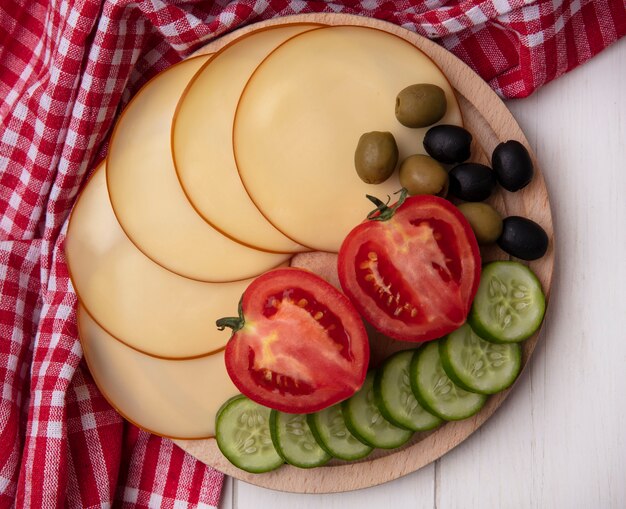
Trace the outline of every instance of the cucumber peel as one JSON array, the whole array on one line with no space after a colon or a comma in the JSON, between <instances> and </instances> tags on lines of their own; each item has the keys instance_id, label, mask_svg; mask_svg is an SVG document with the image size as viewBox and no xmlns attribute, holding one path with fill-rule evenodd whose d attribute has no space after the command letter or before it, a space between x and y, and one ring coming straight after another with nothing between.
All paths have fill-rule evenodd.
<instances>
[{"instance_id":1,"label":"cucumber peel","mask_svg":"<svg viewBox=\"0 0 626 509\"><path fill-rule=\"evenodd\" d=\"M483 394L494 394L509 387L515 380L521 369L521 348L518 343L498 344L487 341L479 337L467 323L462 327L451 333L439 342L439 351L443 368L451 380L458 386L467 391Z\"/></svg>"},{"instance_id":2,"label":"cucumber peel","mask_svg":"<svg viewBox=\"0 0 626 509\"><path fill-rule=\"evenodd\" d=\"M342 413L341 404L337 404L318 412L307 415L307 421L312 432L319 445L331 455L336 458L348 461L352 461L364 458L374 449L370 446L365 444L358 440L348 429L345 423Z\"/></svg>"},{"instance_id":3,"label":"cucumber peel","mask_svg":"<svg viewBox=\"0 0 626 509\"><path fill-rule=\"evenodd\" d=\"M384 418L396 426L413 431L427 431L437 427L443 422L440 418L430 413L421 406L412 392L409 373L411 360L415 350L407 350L398 352L387 358L377 371L374 380L374 390L375 402Z\"/></svg>"},{"instance_id":4,"label":"cucumber peel","mask_svg":"<svg viewBox=\"0 0 626 509\"><path fill-rule=\"evenodd\" d=\"M541 284L534 273L527 267L519 262L511 261L498 261L486 264L483 268L479 287L468 318L468 322L476 333L482 338L493 342L502 343L520 342L530 337L540 328L545 312L546 304Z\"/></svg>"},{"instance_id":5,"label":"cucumber peel","mask_svg":"<svg viewBox=\"0 0 626 509\"><path fill-rule=\"evenodd\" d=\"M285 462L276 450L272 442L269 424L270 409L260 405L240 394L224 402L216 417L216 440L218 447L222 453L232 464L241 469L253 473L262 473L276 469Z\"/></svg>"},{"instance_id":6,"label":"cucumber peel","mask_svg":"<svg viewBox=\"0 0 626 509\"><path fill-rule=\"evenodd\" d=\"M331 455L319 445L309 427L305 414L291 414L272 410L270 416L270 429L272 441L277 452L287 463L300 468L310 468L324 465L331 459Z\"/></svg>"},{"instance_id":7,"label":"cucumber peel","mask_svg":"<svg viewBox=\"0 0 626 509\"><path fill-rule=\"evenodd\" d=\"M443 419L448 421L465 419L477 413L488 399L485 395L477 394L467 391L456 385L446 374L442 365L437 341L432 341L416 352L412 358L410 372L411 386L416 398L425 409Z\"/></svg>"},{"instance_id":8,"label":"cucumber peel","mask_svg":"<svg viewBox=\"0 0 626 509\"><path fill-rule=\"evenodd\" d=\"M350 398L342 403L342 410L346 426L355 437L363 443L372 447L388 449L399 447L408 441L414 432L393 425L383 417L375 403L373 385L375 373L370 370L361 389Z\"/></svg>"}]
</instances>

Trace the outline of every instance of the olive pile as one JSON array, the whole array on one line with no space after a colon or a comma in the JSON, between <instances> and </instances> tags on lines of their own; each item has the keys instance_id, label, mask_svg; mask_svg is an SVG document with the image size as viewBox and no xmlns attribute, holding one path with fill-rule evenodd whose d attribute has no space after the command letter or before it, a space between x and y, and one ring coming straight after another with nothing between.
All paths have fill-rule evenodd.
<instances>
[{"instance_id":1,"label":"olive pile","mask_svg":"<svg viewBox=\"0 0 626 509\"><path fill-rule=\"evenodd\" d=\"M425 150L436 160L447 163L459 163L449 171L449 193L465 202L458 207L467 219L475 233L478 242L483 245L497 242L504 251L511 255L524 260L534 260L543 256L547 250L549 238L541 226L529 219L517 216L508 217L503 220L496 210L488 204L482 202L490 197L497 184L509 191L514 192L523 188L531 182L534 172L532 161L526 148L519 141L511 140L499 144L492 153L492 168L482 164L471 162L464 162L469 158L472 135L461 127L449 125L439 125L429 129L424 139Z\"/></svg>"},{"instance_id":2,"label":"olive pile","mask_svg":"<svg viewBox=\"0 0 626 509\"><path fill-rule=\"evenodd\" d=\"M401 186L407 190L409 195L427 194L446 197L448 193L465 202L457 206L471 225L479 244L484 245L496 243L508 254L524 260L534 260L543 256L547 251L549 239L542 227L530 219L514 216L503 219L495 209L483 201L489 198L498 184L510 193L522 189L531 182L534 172L532 161L527 149L518 141L510 140L499 144L492 153L491 167L474 162L467 162L471 155L472 135L464 128L453 125L440 124L432 127L425 134L423 144L428 155L415 154L406 158L399 166L399 178ZM416 84L405 88L397 95L395 107L396 118L404 127L423 128L437 123L445 116L447 105L445 94L441 88L432 84ZM374 132L364 133L359 140L355 154L355 167L360 178L367 183L378 184L383 182L393 174L398 161L398 147L391 132ZM455 165L449 172L442 164Z\"/></svg>"},{"instance_id":3,"label":"olive pile","mask_svg":"<svg viewBox=\"0 0 626 509\"><path fill-rule=\"evenodd\" d=\"M447 102L444 90L433 84L422 83L409 86L402 90L396 97L395 110L396 119L403 125L412 128L423 128L434 124L444 118L447 108ZM364 182L374 184L382 183L392 175L398 161L398 149L393 135L388 132L373 131L363 134L359 140L355 153L354 161L357 174ZM426 155L414 154L401 162L399 172L400 183L411 195L422 194L431 194L445 197L448 190L448 171L435 159Z\"/></svg>"}]
</instances>

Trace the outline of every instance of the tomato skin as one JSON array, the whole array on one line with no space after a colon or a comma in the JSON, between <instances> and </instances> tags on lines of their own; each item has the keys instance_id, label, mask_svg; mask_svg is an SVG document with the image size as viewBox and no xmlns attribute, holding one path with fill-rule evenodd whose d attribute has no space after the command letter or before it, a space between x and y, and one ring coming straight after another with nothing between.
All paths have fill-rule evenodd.
<instances>
[{"instance_id":1,"label":"tomato skin","mask_svg":"<svg viewBox=\"0 0 626 509\"><path fill-rule=\"evenodd\" d=\"M361 387L365 378L369 361L369 343L362 320L349 300L333 286L309 271L293 268L283 268L270 271L255 279L244 292L241 303L241 328L235 330L226 347L225 361L228 374L237 388L255 402L280 411L291 413L313 413L348 398Z\"/></svg>"},{"instance_id":2,"label":"tomato skin","mask_svg":"<svg viewBox=\"0 0 626 509\"><path fill-rule=\"evenodd\" d=\"M407 198L387 220L366 220L351 231L340 248L338 262L338 275L343 290L363 317L375 328L391 338L412 342L423 342L438 338L460 327L467 317L480 280L481 263L478 244L468 222L456 207L446 200L431 195L419 195Z\"/></svg>"}]
</instances>

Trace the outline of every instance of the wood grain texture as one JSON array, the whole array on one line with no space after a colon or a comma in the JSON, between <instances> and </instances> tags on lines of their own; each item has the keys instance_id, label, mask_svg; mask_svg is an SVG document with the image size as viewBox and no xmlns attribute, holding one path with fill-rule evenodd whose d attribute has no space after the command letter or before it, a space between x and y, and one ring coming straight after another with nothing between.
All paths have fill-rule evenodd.
<instances>
[{"instance_id":1,"label":"wood grain texture","mask_svg":"<svg viewBox=\"0 0 626 509\"><path fill-rule=\"evenodd\" d=\"M434 432L419 434L404 448L390 452L376 451L363 461L347 464L334 464L321 468L306 471L285 465L276 471L261 475L249 474L234 467L219 453L214 440L194 441L176 441L183 449L210 465L234 477L252 484L277 490L304 493L324 493L348 491L380 484L413 472L436 460L462 442L491 416L509 394L509 389L490 398L482 411L472 418L445 425ZM377 28L401 36L421 49L437 62L448 77L456 91L463 111L466 126L475 136L478 158L483 160L501 140L516 139L530 147L519 126L502 102L488 86L462 62L436 44L394 25L371 19L352 16L323 14L298 16L274 20L233 33L203 48L202 52L217 51L227 43L259 27L292 22L316 22L331 25L359 25ZM552 221L548 196L543 177L535 159L536 175L531 185L516 194L503 192L492 200L504 215L520 215L531 218L542 225L553 240ZM552 239L546 257L529 264L541 281L548 297L550 292L554 259L554 245ZM537 334L524 343L523 361L525 366L538 340ZM501 252L485 251L485 259L506 258Z\"/></svg>"}]
</instances>

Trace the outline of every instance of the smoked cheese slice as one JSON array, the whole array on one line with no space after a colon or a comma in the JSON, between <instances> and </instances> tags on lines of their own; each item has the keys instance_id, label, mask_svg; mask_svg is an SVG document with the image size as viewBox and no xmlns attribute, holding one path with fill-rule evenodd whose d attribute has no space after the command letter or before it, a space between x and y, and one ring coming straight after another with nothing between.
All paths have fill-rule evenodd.
<instances>
[{"instance_id":1,"label":"smoked cheese slice","mask_svg":"<svg viewBox=\"0 0 626 509\"><path fill-rule=\"evenodd\" d=\"M462 125L462 117L454 92L441 70L424 53L402 38L377 29L341 26L320 28L294 36L271 53L255 71L242 94L235 118L233 140L236 162L244 185L258 208L282 232L299 243L317 251L337 252L343 240L352 228L361 222L374 207L364 196L370 194L384 200L400 189L397 171L384 183L377 185L367 184L359 179L354 166L354 154L360 135L372 131L389 131L394 135L399 149L399 161L412 154L424 152L422 142L426 129L412 129L402 126L395 117L395 98L403 88L416 83L431 83L443 88L449 109L440 123Z\"/></svg>"},{"instance_id":2,"label":"smoked cheese slice","mask_svg":"<svg viewBox=\"0 0 626 509\"><path fill-rule=\"evenodd\" d=\"M190 360L168 360L151 357L126 346L101 328L83 308L79 307L77 317L82 348L91 373L97 385L109 403L127 420L155 434L180 439L195 439L212 437L215 433L215 416L221 405L229 398L239 393L226 372L223 351L210 355Z\"/></svg>"},{"instance_id":3,"label":"smoked cheese slice","mask_svg":"<svg viewBox=\"0 0 626 509\"><path fill-rule=\"evenodd\" d=\"M218 331L214 323L219 317L236 315L239 298L252 279L223 283L208 283L187 279L165 269L142 254L125 235L117 222L108 199L104 165L100 165L82 192L71 215L65 245L65 251L72 282L80 301L100 326L135 349L156 356L168 358L188 358L206 354L223 348L230 336L229 331ZM257 252L268 259L267 268L271 267L272 254ZM245 269L245 262L230 259L229 263L239 263Z\"/></svg>"},{"instance_id":4,"label":"smoked cheese slice","mask_svg":"<svg viewBox=\"0 0 626 509\"><path fill-rule=\"evenodd\" d=\"M277 252L297 252L307 250L285 236L267 221L255 206L242 185L233 156L232 131L234 116L241 93L252 72L269 53L288 38L313 28L312 24L302 24L263 29L242 37L216 54L199 72L192 81L181 100L175 117L172 134L172 144L176 170L187 196L201 215L218 229L251 246Z\"/></svg>"},{"instance_id":5,"label":"smoked cheese slice","mask_svg":"<svg viewBox=\"0 0 626 509\"><path fill-rule=\"evenodd\" d=\"M171 126L174 113L179 98L191 78L209 57L201 56L179 63L162 72L146 84L131 101L116 124L107 158L107 184L113 209L122 228L137 247L150 258L171 271L186 277L202 281L221 282L248 278L284 261L287 256L259 252L233 240L210 225L198 215L187 199L176 176L171 153ZM225 215L234 214L230 208L224 208L219 212ZM246 224L246 217L237 218L243 226L256 227Z\"/></svg>"}]
</instances>

